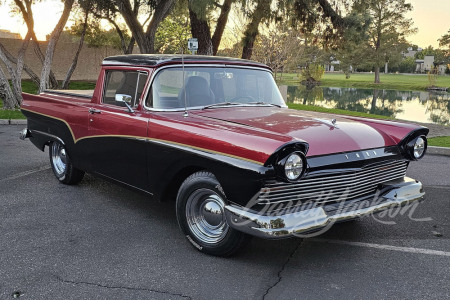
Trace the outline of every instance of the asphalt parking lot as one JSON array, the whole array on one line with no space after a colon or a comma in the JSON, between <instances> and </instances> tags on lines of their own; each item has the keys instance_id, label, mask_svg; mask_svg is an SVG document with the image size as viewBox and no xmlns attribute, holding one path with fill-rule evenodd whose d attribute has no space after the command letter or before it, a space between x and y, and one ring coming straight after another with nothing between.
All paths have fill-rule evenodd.
<instances>
[{"instance_id":1,"label":"asphalt parking lot","mask_svg":"<svg viewBox=\"0 0 450 300\"><path fill-rule=\"evenodd\" d=\"M88 175L79 186L68 186L58 183L49 166L47 152L42 153L29 142L18 140L18 131L25 126L0 126L0 299L135 299L318 299L329 298L352 299L450 299L450 157L430 156L410 165L407 175L423 182L427 193L426 200L415 209L394 217L364 218L354 222L338 224L322 236L303 240L291 239L276 241L254 239L236 256L229 258L212 257L197 252L187 241L178 228L175 216L174 203L150 201L143 195Z\"/></svg>"}]
</instances>

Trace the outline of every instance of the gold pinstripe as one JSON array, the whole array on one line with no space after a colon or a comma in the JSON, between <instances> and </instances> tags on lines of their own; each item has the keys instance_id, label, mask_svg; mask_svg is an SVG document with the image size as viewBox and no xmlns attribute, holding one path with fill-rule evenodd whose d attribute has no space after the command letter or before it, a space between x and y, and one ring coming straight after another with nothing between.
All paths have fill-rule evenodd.
<instances>
[{"instance_id":1,"label":"gold pinstripe","mask_svg":"<svg viewBox=\"0 0 450 300\"><path fill-rule=\"evenodd\" d=\"M260 165L264 165L261 162L246 158L222 152L204 148L199 147L172 141L154 138L145 137L141 136L123 135L96 135L81 137L76 139L69 123L63 119L42 113L27 109L21 108L23 110L50 118L58 120L64 123L68 127L73 139L74 143L76 143L81 140L92 138L112 137L125 138L131 138L156 142L164 143L189 148L205 152L226 156L237 159L246 161Z\"/></svg>"}]
</instances>

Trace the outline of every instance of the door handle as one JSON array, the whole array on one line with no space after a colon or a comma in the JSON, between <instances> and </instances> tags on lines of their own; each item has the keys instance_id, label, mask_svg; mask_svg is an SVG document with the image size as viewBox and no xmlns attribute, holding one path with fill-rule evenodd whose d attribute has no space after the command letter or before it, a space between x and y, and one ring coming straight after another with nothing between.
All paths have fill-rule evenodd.
<instances>
[{"instance_id":1,"label":"door handle","mask_svg":"<svg viewBox=\"0 0 450 300\"><path fill-rule=\"evenodd\" d=\"M101 114L101 110L96 109L92 108L90 108L89 111L90 114Z\"/></svg>"}]
</instances>

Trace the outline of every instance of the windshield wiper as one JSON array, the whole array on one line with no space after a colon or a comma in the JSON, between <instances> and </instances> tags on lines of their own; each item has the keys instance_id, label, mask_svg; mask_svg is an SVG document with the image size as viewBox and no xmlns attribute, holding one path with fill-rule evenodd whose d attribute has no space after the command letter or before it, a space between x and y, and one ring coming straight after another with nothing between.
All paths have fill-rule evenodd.
<instances>
[{"instance_id":1,"label":"windshield wiper","mask_svg":"<svg viewBox=\"0 0 450 300\"><path fill-rule=\"evenodd\" d=\"M281 108L281 105L270 103L268 103L263 101L259 101L257 102L251 102L248 104L261 105L266 105L273 106Z\"/></svg>"},{"instance_id":2,"label":"windshield wiper","mask_svg":"<svg viewBox=\"0 0 450 300\"><path fill-rule=\"evenodd\" d=\"M243 105L242 103L234 102L219 102L221 103L217 103L204 106L202 109L207 109L217 107L228 106Z\"/></svg>"}]
</instances>

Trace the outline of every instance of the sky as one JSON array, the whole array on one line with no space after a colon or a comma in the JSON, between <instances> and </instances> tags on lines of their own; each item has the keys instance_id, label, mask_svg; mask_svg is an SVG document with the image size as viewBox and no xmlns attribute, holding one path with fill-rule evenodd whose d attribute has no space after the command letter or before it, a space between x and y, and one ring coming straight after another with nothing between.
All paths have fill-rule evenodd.
<instances>
[{"instance_id":1,"label":"sky","mask_svg":"<svg viewBox=\"0 0 450 300\"><path fill-rule=\"evenodd\" d=\"M438 45L438 39L450 29L450 0L409 0L415 9L407 15L414 20L414 26L418 28L418 33L407 38L410 42L424 48L430 45L437 49ZM38 2L33 8L35 20L35 28L38 39L45 40L46 35L51 33L51 31L56 24L64 6L61 1L48 0L46 1ZM23 37L26 32L26 27L18 16L13 16L10 12L10 7L4 4L0 6L0 29L6 29L12 32L19 32Z\"/></svg>"}]
</instances>

